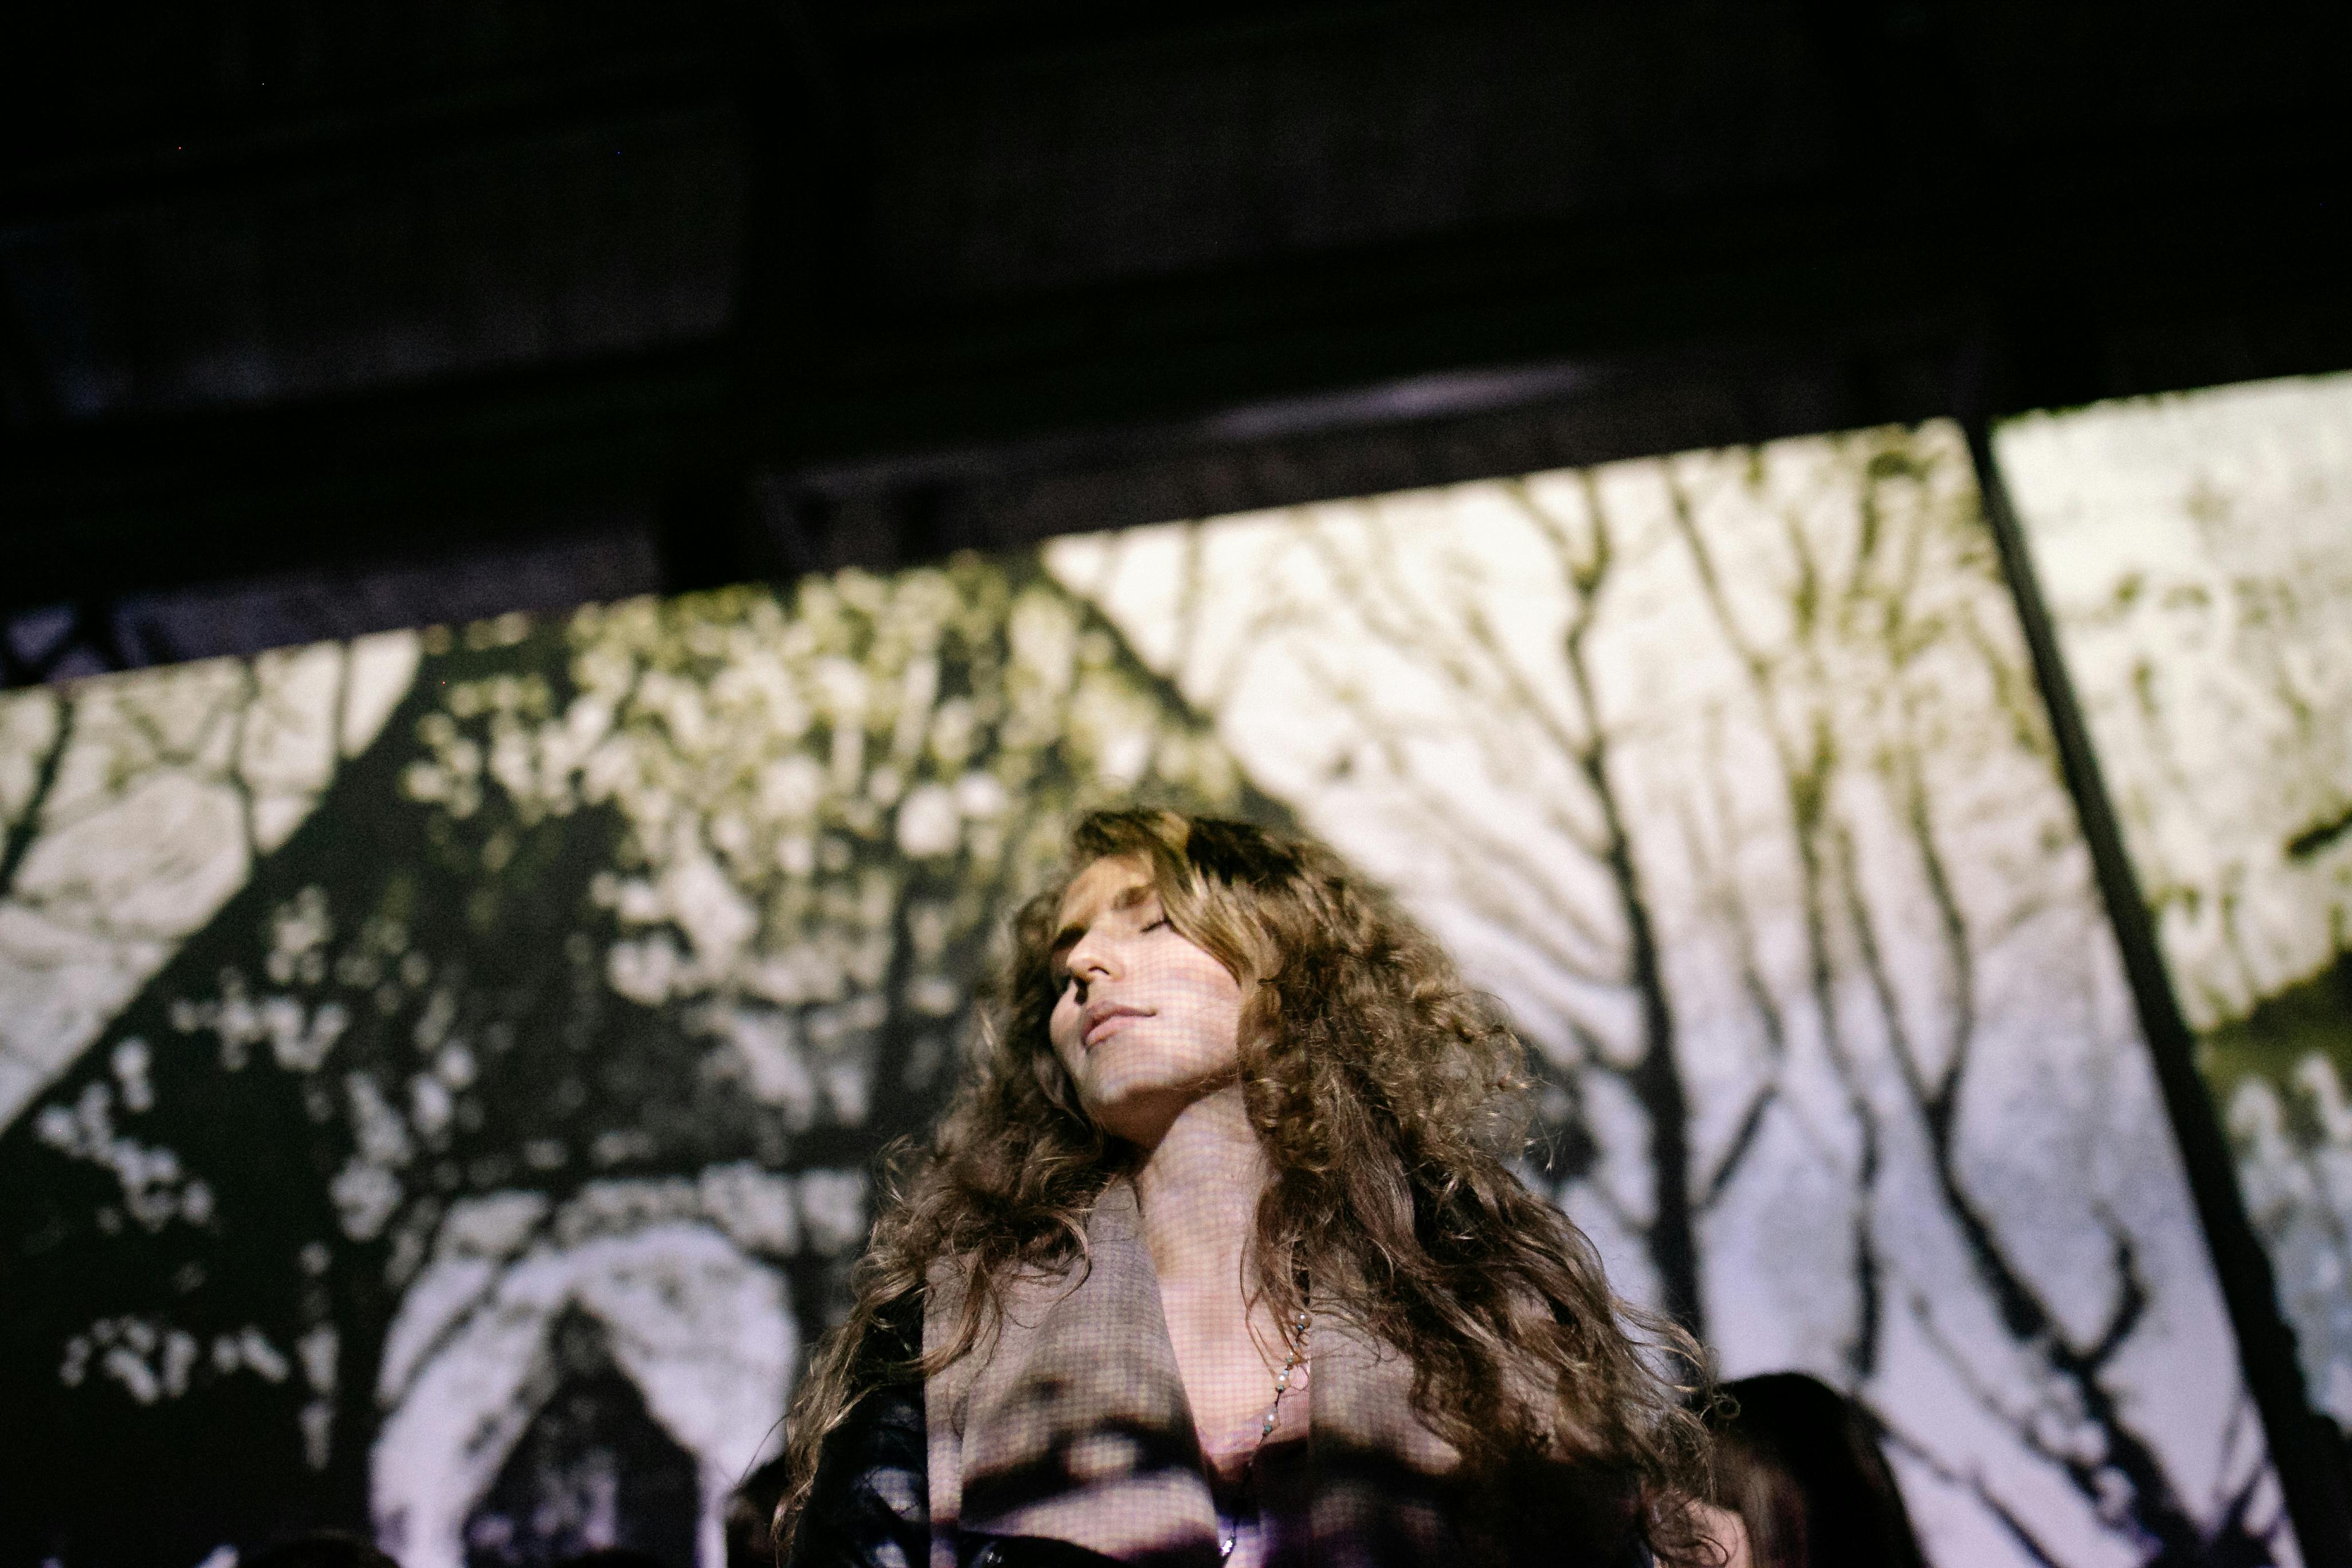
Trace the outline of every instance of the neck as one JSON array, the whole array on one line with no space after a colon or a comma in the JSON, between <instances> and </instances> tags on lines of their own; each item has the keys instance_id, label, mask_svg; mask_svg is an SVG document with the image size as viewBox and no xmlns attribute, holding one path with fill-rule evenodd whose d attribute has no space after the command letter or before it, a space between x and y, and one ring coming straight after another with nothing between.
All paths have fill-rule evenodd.
<instances>
[{"instance_id":1,"label":"neck","mask_svg":"<svg viewBox=\"0 0 2352 1568\"><path fill-rule=\"evenodd\" d=\"M1192 1102L1178 1114L1136 1171L1134 1180L1147 1244L1164 1292L1244 1295L1245 1261L1255 1226L1257 1203L1272 1176L1265 1150L1246 1115L1241 1086L1236 1082Z\"/></svg>"}]
</instances>

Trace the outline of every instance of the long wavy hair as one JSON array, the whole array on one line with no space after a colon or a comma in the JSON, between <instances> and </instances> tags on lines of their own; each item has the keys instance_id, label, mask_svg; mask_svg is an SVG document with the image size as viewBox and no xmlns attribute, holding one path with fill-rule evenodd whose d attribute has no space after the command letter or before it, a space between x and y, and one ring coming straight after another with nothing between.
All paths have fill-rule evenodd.
<instances>
[{"instance_id":1,"label":"long wavy hair","mask_svg":"<svg viewBox=\"0 0 2352 1568\"><path fill-rule=\"evenodd\" d=\"M1706 1433L1689 1399L1705 1380L1699 1348L1675 1325L1612 1298L1593 1247L1557 1207L1528 1191L1513 1168L1528 1147L1529 1077L1525 1050L1494 1003L1467 986L1442 948L1323 844L1242 823L1148 810L1095 813L1076 826L1064 876L1017 911L1008 963L984 995L977 1060L929 1144L896 1150L869 1246L852 1275L854 1308L818 1348L793 1405L777 1534L786 1547L825 1439L863 1395L885 1378L932 1374L988 1342L1016 1270L1066 1268L1083 1255L1091 1204L1138 1156L1093 1124L1046 1035L1056 992L1051 952L1062 895L1075 873L1106 857L1146 866L1170 923L1233 972L1245 990L1238 1053L1247 1110L1273 1167L1255 1220L1253 1281L1280 1321L1302 1310L1309 1279L1318 1312L1341 1311L1406 1354L1418 1414L1462 1454L1466 1479L1503 1488L1570 1466L1596 1478L1665 1562L1712 1556L1688 1504L1703 1493ZM917 1363L880 1368L860 1352L883 1310L919 1289L941 1260L970 1282L953 1333Z\"/></svg>"}]
</instances>

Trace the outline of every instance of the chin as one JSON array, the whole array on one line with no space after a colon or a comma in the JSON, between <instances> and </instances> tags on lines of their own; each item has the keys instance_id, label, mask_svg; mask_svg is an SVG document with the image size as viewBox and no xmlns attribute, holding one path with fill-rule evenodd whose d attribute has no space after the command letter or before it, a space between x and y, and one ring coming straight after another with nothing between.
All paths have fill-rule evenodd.
<instances>
[{"instance_id":1,"label":"chin","mask_svg":"<svg viewBox=\"0 0 2352 1568\"><path fill-rule=\"evenodd\" d=\"M1148 1117L1165 1109L1166 1100L1181 1092L1179 1086L1155 1076L1113 1072L1099 1079L1089 1092L1082 1092L1082 1100L1090 1114L1108 1129L1119 1121Z\"/></svg>"},{"instance_id":2,"label":"chin","mask_svg":"<svg viewBox=\"0 0 2352 1568\"><path fill-rule=\"evenodd\" d=\"M1129 1082L1115 1082L1102 1086L1097 1093L1085 1099L1086 1108L1097 1122L1108 1130L1115 1130L1121 1122L1130 1122L1149 1116L1153 1108L1153 1101L1165 1092L1160 1086Z\"/></svg>"},{"instance_id":3,"label":"chin","mask_svg":"<svg viewBox=\"0 0 2352 1568\"><path fill-rule=\"evenodd\" d=\"M1097 1079L1089 1089L1081 1089L1082 1102L1092 1119L1106 1131L1121 1137L1120 1127L1145 1124L1163 1127L1170 1117L1205 1095L1204 1075L1189 1075L1141 1066L1123 1069L1116 1065Z\"/></svg>"}]
</instances>

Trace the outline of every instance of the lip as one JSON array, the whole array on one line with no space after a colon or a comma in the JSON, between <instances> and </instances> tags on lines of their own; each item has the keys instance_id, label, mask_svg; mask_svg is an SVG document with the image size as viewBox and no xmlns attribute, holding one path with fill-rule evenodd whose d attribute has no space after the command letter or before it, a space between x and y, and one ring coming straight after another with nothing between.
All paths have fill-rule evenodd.
<instances>
[{"instance_id":1,"label":"lip","mask_svg":"<svg viewBox=\"0 0 2352 1568\"><path fill-rule=\"evenodd\" d=\"M1091 1050L1119 1019L1151 1016L1151 1010L1121 1004L1108 1003L1097 1003L1087 1005L1083 1011L1081 1039L1084 1046Z\"/></svg>"}]
</instances>

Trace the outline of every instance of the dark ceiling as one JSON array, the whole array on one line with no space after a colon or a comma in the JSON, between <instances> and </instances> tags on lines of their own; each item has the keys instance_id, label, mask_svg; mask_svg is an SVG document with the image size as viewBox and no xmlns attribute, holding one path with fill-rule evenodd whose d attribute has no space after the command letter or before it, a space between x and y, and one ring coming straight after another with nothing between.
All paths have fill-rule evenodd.
<instances>
[{"instance_id":1,"label":"dark ceiling","mask_svg":"<svg viewBox=\"0 0 2352 1568\"><path fill-rule=\"evenodd\" d=\"M46 2L0 23L0 678L11 682L410 623L855 563L881 565L1051 532L1941 413L1965 416L2352 364L2342 118L2352 8L1850 0L1078 5L1042 0L657 4L651 0L187 0L145 5Z\"/></svg>"}]
</instances>

